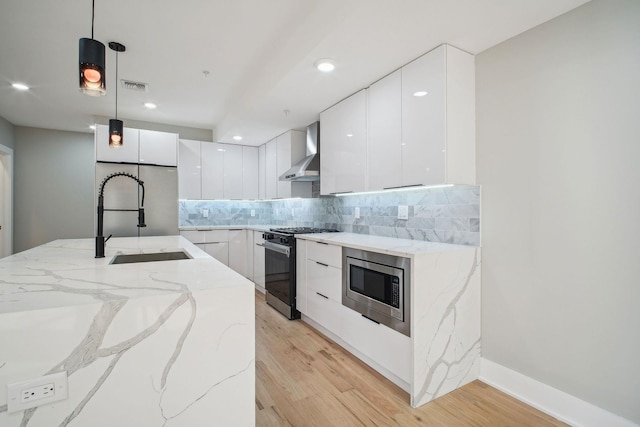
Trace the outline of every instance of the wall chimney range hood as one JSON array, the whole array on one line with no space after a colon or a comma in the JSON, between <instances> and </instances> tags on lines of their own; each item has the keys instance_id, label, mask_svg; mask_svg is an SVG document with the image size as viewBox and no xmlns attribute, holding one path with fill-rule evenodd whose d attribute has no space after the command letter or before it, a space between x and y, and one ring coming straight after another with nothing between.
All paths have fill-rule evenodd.
<instances>
[{"instance_id":1,"label":"wall chimney range hood","mask_svg":"<svg viewBox=\"0 0 640 427\"><path fill-rule=\"evenodd\" d=\"M306 152L307 156L299 162L294 165L287 171L279 177L279 181L317 181L320 179L319 172L320 161L319 160L319 141L320 133L319 122L315 122L307 127L306 144Z\"/></svg>"}]
</instances>

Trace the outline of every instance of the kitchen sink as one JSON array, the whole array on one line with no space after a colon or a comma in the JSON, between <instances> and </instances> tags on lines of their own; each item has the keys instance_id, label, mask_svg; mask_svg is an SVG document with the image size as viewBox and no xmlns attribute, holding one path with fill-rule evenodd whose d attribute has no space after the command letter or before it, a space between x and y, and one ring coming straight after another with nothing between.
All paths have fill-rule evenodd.
<instances>
[{"instance_id":1,"label":"kitchen sink","mask_svg":"<svg viewBox=\"0 0 640 427\"><path fill-rule=\"evenodd\" d=\"M177 260L192 259L189 255L183 251L176 251L172 252L147 253L133 254L116 254L110 262L110 264L119 264L134 263L149 262L168 261Z\"/></svg>"}]
</instances>

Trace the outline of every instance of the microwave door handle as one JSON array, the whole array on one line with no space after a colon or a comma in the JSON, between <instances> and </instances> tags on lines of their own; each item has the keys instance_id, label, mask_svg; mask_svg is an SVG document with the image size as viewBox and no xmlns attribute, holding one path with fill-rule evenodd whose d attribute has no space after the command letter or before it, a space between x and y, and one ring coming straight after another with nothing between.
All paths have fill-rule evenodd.
<instances>
[{"instance_id":1,"label":"microwave door handle","mask_svg":"<svg viewBox=\"0 0 640 427\"><path fill-rule=\"evenodd\" d=\"M269 242L264 242L264 247L275 252L286 255L288 258L290 255L290 248L286 246L276 244Z\"/></svg>"}]
</instances>

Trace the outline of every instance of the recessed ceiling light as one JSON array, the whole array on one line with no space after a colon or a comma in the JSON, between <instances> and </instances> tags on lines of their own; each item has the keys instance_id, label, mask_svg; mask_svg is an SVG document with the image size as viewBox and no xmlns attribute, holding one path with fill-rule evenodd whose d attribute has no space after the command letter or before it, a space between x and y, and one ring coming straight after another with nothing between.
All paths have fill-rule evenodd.
<instances>
[{"instance_id":1,"label":"recessed ceiling light","mask_svg":"<svg viewBox=\"0 0 640 427\"><path fill-rule=\"evenodd\" d=\"M157 105L153 103L149 102L147 102L143 105L148 109L156 109L157 107Z\"/></svg>"},{"instance_id":2,"label":"recessed ceiling light","mask_svg":"<svg viewBox=\"0 0 640 427\"><path fill-rule=\"evenodd\" d=\"M333 60L329 59L321 59L317 61L316 60L315 66L319 71L326 72L330 72L334 70L335 68L335 63Z\"/></svg>"},{"instance_id":3,"label":"recessed ceiling light","mask_svg":"<svg viewBox=\"0 0 640 427\"><path fill-rule=\"evenodd\" d=\"M96 126L95 125L91 125L88 127L92 130L96 130Z\"/></svg>"},{"instance_id":4,"label":"recessed ceiling light","mask_svg":"<svg viewBox=\"0 0 640 427\"><path fill-rule=\"evenodd\" d=\"M233 136L233 139L236 141L241 141L243 139L242 136L238 135L234 135L236 136Z\"/></svg>"},{"instance_id":5,"label":"recessed ceiling light","mask_svg":"<svg viewBox=\"0 0 640 427\"><path fill-rule=\"evenodd\" d=\"M413 93L413 96L418 97L422 97L427 95L429 93L426 91L418 91Z\"/></svg>"},{"instance_id":6,"label":"recessed ceiling light","mask_svg":"<svg viewBox=\"0 0 640 427\"><path fill-rule=\"evenodd\" d=\"M350 138L353 137L353 134L347 134L346 136Z\"/></svg>"},{"instance_id":7,"label":"recessed ceiling light","mask_svg":"<svg viewBox=\"0 0 640 427\"><path fill-rule=\"evenodd\" d=\"M31 89L26 84L20 83L14 83L13 82L12 87L18 90L25 91Z\"/></svg>"},{"instance_id":8,"label":"recessed ceiling light","mask_svg":"<svg viewBox=\"0 0 640 427\"><path fill-rule=\"evenodd\" d=\"M227 150L220 148L218 148L217 151L221 152L225 152Z\"/></svg>"}]
</instances>

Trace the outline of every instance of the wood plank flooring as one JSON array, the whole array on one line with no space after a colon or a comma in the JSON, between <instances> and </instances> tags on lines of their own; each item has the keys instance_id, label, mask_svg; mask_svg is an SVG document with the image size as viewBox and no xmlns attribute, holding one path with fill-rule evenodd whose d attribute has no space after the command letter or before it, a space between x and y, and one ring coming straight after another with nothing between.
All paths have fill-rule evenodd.
<instances>
[{"instance_id":1,"label":"wood plank flooring","mask_svg":"<svg viewBox=\"0 0 640 427\"><path fill-rule=\"evenodd\" d=\"M561 422L479 381L475 381L417 409L410 408L408 394L302 321L289 321L264 302L264 295L256 291L256 426L477 426L564 426Z\"/></svg>"}]
</instances>

